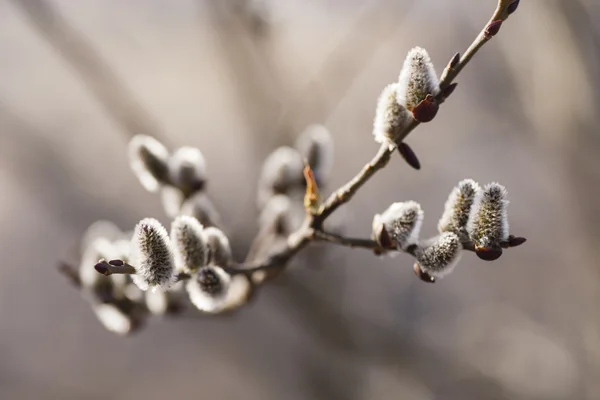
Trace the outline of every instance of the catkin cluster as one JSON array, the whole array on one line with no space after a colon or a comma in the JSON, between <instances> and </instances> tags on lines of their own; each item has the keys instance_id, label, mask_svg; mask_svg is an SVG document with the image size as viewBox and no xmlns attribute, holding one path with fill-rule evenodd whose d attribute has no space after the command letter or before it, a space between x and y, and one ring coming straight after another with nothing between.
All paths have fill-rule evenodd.
<instances>
[{"instance_id":1,"label":"catkin cluster","mask_svg":"<svg viewBox=\"0 0 600 400\"><path fill-rule=\"evenodd\" d=\"M481 188L478 183L470 179L464 179L452 190L445 204L443 213L438 223L439 235L423 240L419 239L424 213L419 204L413 201L392 204L388 209L374 217L371 237L384 249L404 250L416 258L415 273L425 281L432 282L451 273L459 260L463 249L474 250L479 257L485 260L494 260L501 256L503 248L514 247L525 241L521 238L516 238L509 234L507 210L506 189L498 183L491 183Z\"/></svg>"},{"instance_id":2,"label":"catkin cluster","mask_svg":"<svg viewBox=\"0 0 600 400\"><path fill-rule=\"evenodd\" d=\"M219 313L233 309L245 303L252 292L252 288L265 277L259 274L232 273L233 258L229 241L225 233L217 227L218 215L206 193L206 163L200 150L189 147L182 147L170 153L163 144L151 137L137 134L129 143L129 155L131 168L143 187L150 192L160 192L167 215L173 218L169 231L155 218L143 218L131 232L123 233L112 223L101 221L94 223L87 231L82 242L82 258L79 270L79 283L91 301L99 321L109 330L118 334L127 335L143 325L147 315L162 315L180 312L188 302L204 313ZM304 217L301 196L306 186L303 175L305 163L310 164L320 185L326 181L333 162L333 142L328 130L320 125L311 125L298 137L294 147L279 147L265 160L259 181L258 202L260 209L259 224L262 234L254 247L254 258L265 257L295 229L299 226ZM96 272L123 266L130 266L136 273L103 275ZM90 267L97 263L97 271Z\"/></svg>"}]
</instances>

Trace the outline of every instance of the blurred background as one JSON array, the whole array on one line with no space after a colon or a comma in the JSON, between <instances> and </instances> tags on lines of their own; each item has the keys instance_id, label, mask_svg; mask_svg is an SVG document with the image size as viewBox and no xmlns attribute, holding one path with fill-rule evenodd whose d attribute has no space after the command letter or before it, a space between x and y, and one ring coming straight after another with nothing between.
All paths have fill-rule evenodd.
<instances>
[{"instance_id":1,"label":"blurred background","mask_svg":"<svg viewBox=\"0 0 600 400\"><path fill-rule=\"evenodd\" d=\"M496 0L174 0L84 1L62 0L0 0L0 311L0 399L156 399L173 398L260 399L461 399L600 399L600 267L597 254L600 242L600 2L596 0L523 0L518 11L457 79L460 86L433 122L419 128L407 140L421 158L422 171L413 171L397 156L335 218L353 236L368 236L373 215L395 201L418 200L425 210L424 234L433 234L448 193L459 180L469 177L481 182L499 181L509 189L511 231L529 241L491 264L466 254L454 274L432 286L415 278L410 256L378 259L365 250L314 247L297 259L283 277L264 287L255 302L231 317L156 319L133 337L121 338L104 330L80 295L55 268L59 259L76 263L78 243L85 229L95 220L108 219L129 230L143 217L153 216L168 225L158 197L145 192L128 167L126 144L134 133L152 134L168 146L197 145L207 158L210 194L218 207L238 260L243 258L256 231L256 184L262 160L277 146L290 144L307 125L321 122L333 133L336 157L330 190L352 177L379 148L370 136L376 100L382 88L396 79L408 49L416 45L427 48L439 72L455 52L464 51L492 14Z\"/></svg>"}]
</instances>

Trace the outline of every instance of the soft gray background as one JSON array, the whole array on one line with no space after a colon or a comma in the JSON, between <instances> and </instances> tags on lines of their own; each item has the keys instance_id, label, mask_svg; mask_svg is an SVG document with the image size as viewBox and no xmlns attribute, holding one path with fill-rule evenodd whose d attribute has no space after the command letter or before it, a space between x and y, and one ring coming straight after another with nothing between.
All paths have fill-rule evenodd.
<instances>
[{"instance_id":1,"label":"soft gray background","mask_svg":"<svg viewBox=\"0 0 600 400\"><path fill-rule=\"evenodd\" d=\"M255 185L261 160L278 145L288 144L307 123L322 122L333 132L337 157L330 189L351 177L378 149L370 134L376 99L382 87L396 78L406 53L414 45L426 46L440 72L453 53L465 49L492 13L495 0L274 0L258 2L215 0L0 0L0 309L0 399L154 399L175 398L256 399L541 399L600 399L600 283L598 255L600 232L600 95L600 4L595 0L522 0L519 10L458 78L459 88L434 122L420 128L407 140L419 154L424 168L416 173L395 157L336 218L354 235L368 235L372 216L395 200L420 200L426 212L424 232L432 235L448 191L462 178L502 182L509 190L512 232L528 237L527 244L488 264L467 254L453 275L432 286L415 279L408 256L377 260L369 252L339 248L314 251L294 264L285 276L264 288L256 302L231 318L156 320L132 338L122 339L104 331L78 293L54 270L58 259L76 261L77 242L88 224L100 218L115 220L124 230L149 215L167 223L157 197L144 192L129 170L126 158L126 141L134 132L152 133L170 145L198 145L206 155L211 179L209 191L218 205L238 256L242 258L256 229Z\"/></svg>"}]
</instances>

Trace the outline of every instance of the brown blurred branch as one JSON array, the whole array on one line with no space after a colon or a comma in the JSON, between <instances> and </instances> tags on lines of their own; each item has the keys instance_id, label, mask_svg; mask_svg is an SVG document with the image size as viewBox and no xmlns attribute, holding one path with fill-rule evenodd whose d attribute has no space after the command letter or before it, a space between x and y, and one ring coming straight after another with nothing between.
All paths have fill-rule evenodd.
<instances>
[{"instance_id":1,"label":"brown blurred branch","mask_svg":"<svg viewBox=\"0 0 600 400\"><path fill-rule=\"evenodd\" d=\"M50 2L43 0L11 0L14 5L20 8L29 21L31 26L80 76L84 85L112 119L131 137L139 133L145 133L160 139L166 144L165 138L157 127L157 123L135 98L134 94L126 88L126 84L115 72L101 55L86 38L71 25Z\"/></svg>"}]
</instances>

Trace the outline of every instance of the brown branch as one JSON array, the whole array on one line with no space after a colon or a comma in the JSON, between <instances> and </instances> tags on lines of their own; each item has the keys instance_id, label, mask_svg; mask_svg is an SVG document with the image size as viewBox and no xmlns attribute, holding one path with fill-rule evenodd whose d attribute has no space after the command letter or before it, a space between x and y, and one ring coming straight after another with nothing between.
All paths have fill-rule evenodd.
<instances>
[{"instance_id":1,"label":"brown branch","mask_svg":"<svg viewBox=\"0 0 600 400\"><path fill-rule=\"evenodd\" d=\"M324 241L351 247L364 248L372 250L384 250L374 240L350 238L323 231L322 226L325 220L342 205L348 202L361 187L378 171L387 165L395 148L385 143L372 160L353 178L346 184L333 193L321 206L315 214L308 213L305 222L297 231L290 235L287 245L284 249L274 253L264 260L250 261L245 263L226 267L226 271L233 274L238 274L242 273L250 276L256 272L261 271L277 273L283 269L291 258L312 241ZM462 57L454 57L442 75L440 82L441 91L436 100L441 104L444 99L445 91L466 65L483 45L489 41L498 30L502 21L508 17L508 8L515 0L499 0L497 8L490 21L473 42ZM105 274L118 273L135 273L135 268L127 264L119 265L101 264L101 272ZM415 121L400 134L399 142L411 133L420 123ZM467 242L462 244L464 249L474 251L475 248L471 242ZM514 245L522 244L525 239L513 237ZM189 279L189 274L179 275L179 279ZM502 246L511 247L509 241ZM410 249L406 252L414 255Z\"/></svg>"}]
</instances>

